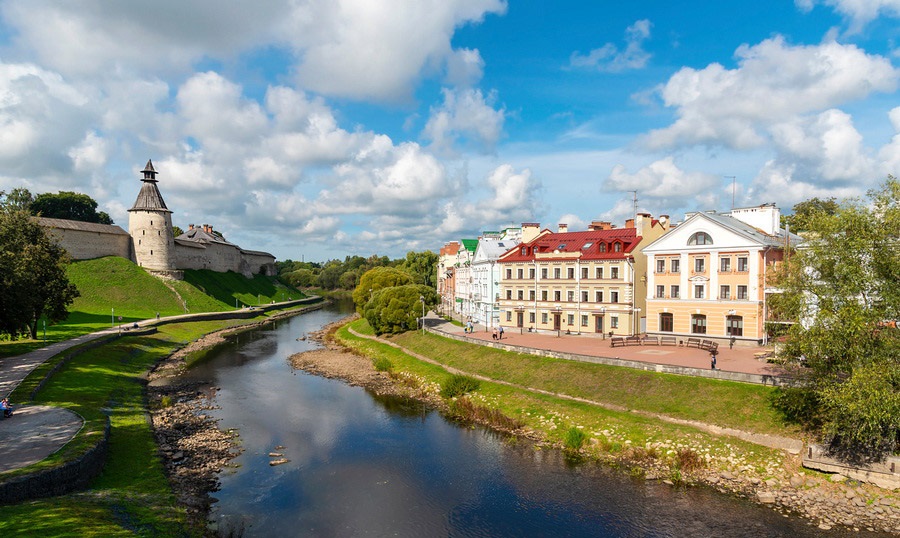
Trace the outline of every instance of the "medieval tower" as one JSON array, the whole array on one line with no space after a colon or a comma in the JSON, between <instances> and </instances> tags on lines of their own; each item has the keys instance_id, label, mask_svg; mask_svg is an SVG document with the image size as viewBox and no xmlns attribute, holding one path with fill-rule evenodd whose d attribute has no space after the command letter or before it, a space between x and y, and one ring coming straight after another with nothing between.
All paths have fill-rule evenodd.
<instances>
[{"instance_id":1,"label":"medieval tower","mask_svg":"<svg viewBox=\"0 0 900 538\"><path fill-rule=\"evenodd\" d=\"M133 207L129 210L129 233L132 239L135 261L140 266L150 271L178 279L180 271L176 271L175 246L171 215L172 211L168 209L157 186L156 172L151 161L149 159L143 171L142 186Z\"/></svg>"}]
</instances>

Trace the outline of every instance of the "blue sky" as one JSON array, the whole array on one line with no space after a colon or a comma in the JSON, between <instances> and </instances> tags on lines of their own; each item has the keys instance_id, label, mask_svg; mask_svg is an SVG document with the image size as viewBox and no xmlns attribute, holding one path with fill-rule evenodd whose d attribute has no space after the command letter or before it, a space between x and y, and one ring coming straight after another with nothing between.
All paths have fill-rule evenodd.
<instances>
[{"instance_id":1,"label":"blue sky","mask_svg":"<svg viewBox=\"0 0 900 538\"><path fill-rule=\"evenodd\" d=\"M101 1L66 2L2 0L0 4L0 191L24 186L36 193L72 190L89 193L122 227L139 188L138 172L151 157L159 173L160 187L178 226L208 223L245 248L271 251L280 259L322 260L354 254L401 256L408 250L438 249L444 242L527 221L578 230L595 218L621 223L633 213L631 190L637 192L639 210L681 219L685 211L731 208L773 202L785 209L813 196L858 196L900 170L900 0L812 0L736 2L625 2L461 0L281 0L227 4L211 0Z\"/></svg>"}]
</instances>

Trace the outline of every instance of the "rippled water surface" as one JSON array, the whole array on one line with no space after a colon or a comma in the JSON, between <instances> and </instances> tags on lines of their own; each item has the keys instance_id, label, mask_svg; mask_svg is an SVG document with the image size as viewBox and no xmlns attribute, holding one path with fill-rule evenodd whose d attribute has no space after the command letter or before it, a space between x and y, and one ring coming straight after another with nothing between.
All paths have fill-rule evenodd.
<instances>
[{"instance_id":1,"label":"rippled water surface","mask_svg":"<svg viewBox=\"0 0 900 538\"><path fill-rule=\"evenodd\" d=\"M535 449L526 443L517 443L479 428L461 427L432 412L397 400L375 398L361 388L291 370L287 359L291 354L315 348L316 343L297 339L346 314L340 307L334 306L283 321L277 327L243 335L187 375L192 378L208 380L220 388L217 397L222 428L239 428L244 453L235 460L238 469L223 473L212 518L222 532L246 536L323 536L498 537L545 536L656 537L860 536L860 533L822 532L798 518L786 518L772 510L702 488L676 489L658 483L636 480L593 464L571 465L556 451ZM271 467L269 452L282 452L290 463Z\"/></svg>"}]
</instances>

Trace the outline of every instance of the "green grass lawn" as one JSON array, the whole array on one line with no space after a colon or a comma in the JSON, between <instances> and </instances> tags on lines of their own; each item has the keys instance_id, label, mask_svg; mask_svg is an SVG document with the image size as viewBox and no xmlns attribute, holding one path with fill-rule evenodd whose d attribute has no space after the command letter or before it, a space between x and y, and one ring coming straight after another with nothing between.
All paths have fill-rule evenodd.
<instances>
[{"instance_id":1,"label":"green grass lawn","mask_svg":"<svg viewBox=\"0 0 900 538\"><path fill-rule=\"evenodd\" d=\"M186 270L184 281L164 281L151 275L125 258L111 257L77 261L68 266L69 280L75 284L81 294L69 308L70 315L64 322L39 327L38 340L0 341L0 357L14 356L31 351L45 345L44 335L47 343L62 341L109 327L117 323L128 324L135 321L153 318L158 312L162 317L194 312L227 311L235 308L236 301L240 306L304 297L302 292L284 285L273 278L259 275L249 280L236 272L220 273L206 270L200 271Z\"/></svg>"},{"instance_id":2,"label":"green grass lawn","mask_svg":"<svg viewBox=\"0 0 900 538\"><path fill-rule=\"evenodd\" d=\"M25 470L45 468L79 456L92 445L103 429L108 415L111 424L110 449L107 464L87 491L4 507L0 525L0 534L12 536L151 536L189 536L196 533L187 531L184 510L177 506L156 451L156 445L146 416L143 375L157 361L184 343L209 332L238 324L240 320L165 325L156 335L124 338L77 356L59 370L38 394L34 403L70 408L85 418L85 426L75 439L54 455ZM24 469L0 475L4 478L21 474ZM34 378L23 383L23 391L34 384ZM14 392L13 400L25 398ZM36 372L32 377L44 375Z\"/></svg>"}]
</instances>

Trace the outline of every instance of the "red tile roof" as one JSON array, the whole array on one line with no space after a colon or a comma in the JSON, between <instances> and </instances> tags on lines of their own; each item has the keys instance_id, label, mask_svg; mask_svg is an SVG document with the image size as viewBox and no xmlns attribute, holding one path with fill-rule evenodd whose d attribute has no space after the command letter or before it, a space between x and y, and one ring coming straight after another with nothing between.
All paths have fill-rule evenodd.
<instances>
[{"instance_id":1,"label":"red tile roof","mask_svg":"<svg viewBox=\"0 0 900 538\"><path fill-rule=\"evenodd\" d=\"M636 228L614 228L606 230L592 230L576 232L554 233L545 234L528 243L523 243L511 249L501 256L499 262L504 263L531 261L535 259L535 252L542 254L541 259L553 259L552 254L558 251L561 254L569 252L569 256L559 256L560 259L571 259L571 253L581 253L580 260L599 260L622 259L629 257L642 238L636 235ZM618 242L622 244L622 251L616 252L613 245ZM601 251L600 244L605 245L605 251ZM522 254L524 248L526 253Z\"/></svg>"}]
</instances>

